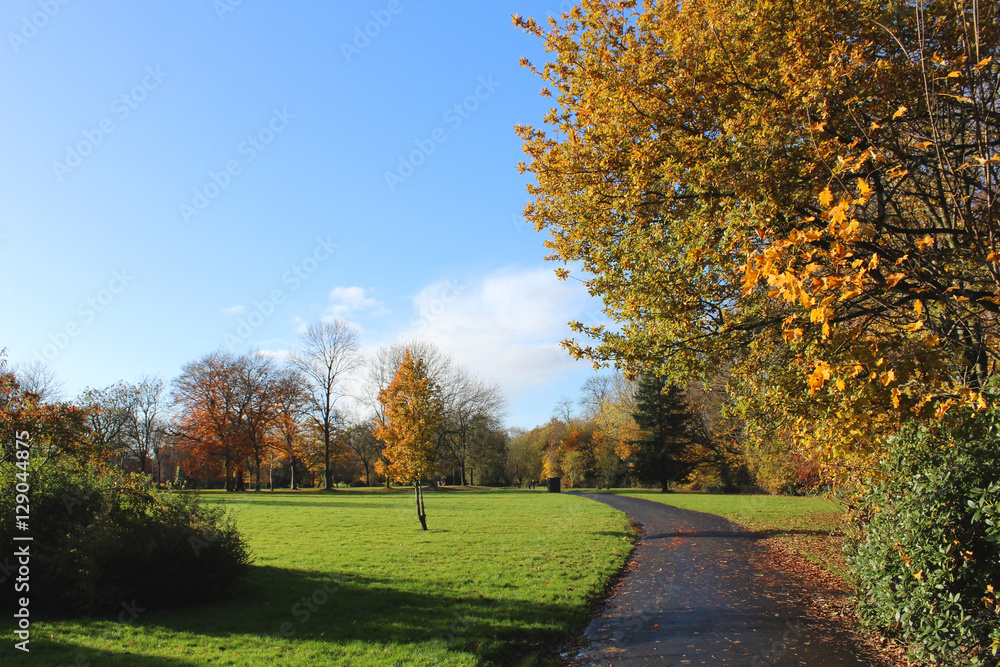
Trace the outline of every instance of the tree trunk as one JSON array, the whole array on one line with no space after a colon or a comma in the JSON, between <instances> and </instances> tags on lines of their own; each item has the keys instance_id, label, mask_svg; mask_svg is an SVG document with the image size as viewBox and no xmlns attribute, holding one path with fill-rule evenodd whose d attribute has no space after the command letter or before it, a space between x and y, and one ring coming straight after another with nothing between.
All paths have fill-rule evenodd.
<instances>
[{"instance_id":1,"label":"tree trunk","mask_svg":"<svg viewBox=\"0 0 1000 667\"><path fill-rule=\"evenodd\" d=\"M422 526L422 530L427 531L426 515L424 507L422 489L419 480L414 483L417 512L418 518Z\"/></svg>"},{"instance_id":2,"label":"tree trunk","mask_svg":"<svg viewBox=\"0 0 1000 667\"><path fill-rule=\"evenodd\" d=\"M332 476L332 471L330 465L330 416L329 409L325 418L324 429L325 459L324 478L325 490L329 491L333 489Z\"/></svg>"},{"instance_id":3,"label":"tree trunk","mask_svg":"<svg viewBox=\"0 0 1000 667\"><path fill-rule=\"evenodd\" d=\"M290 467L291 478L290 485L290 490L295 490L295 458L293 455L290 460L291 460Z\"/></svg>"}]
</instances>

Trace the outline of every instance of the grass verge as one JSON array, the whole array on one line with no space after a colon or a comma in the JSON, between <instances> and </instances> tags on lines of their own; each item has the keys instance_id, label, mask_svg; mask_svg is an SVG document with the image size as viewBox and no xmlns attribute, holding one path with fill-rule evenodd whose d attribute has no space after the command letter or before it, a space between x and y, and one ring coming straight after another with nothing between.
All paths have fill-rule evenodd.
<instances>
[{"instance_id":1,"label":"grass verge","mask_svg":"<svg viewBox=\"0 0 1000 667\"><path fill-rule=\"evenodd\" d=\"M31 620L31 655L13 649L14 638L0 650L3 665L149 666L214 665L542 665L553 642L581 628L593 603L630 554L634 540L626 516L603 505L560 494L509 491L427 493L428 533L420 530L410 493L288 493L206 494L206 502L223 502L237 514L239 527L248 536L256 561L231 598L187 609L145 609L142 600L123 600L123 608L107 618L79 620ZM11 622L3 622L4 635L13 638Z\"/></svg>"},{"instance_id":2,"label":"grass verge","mask_svg":"<svg viewBox=\"0 0 1000 667\"><path fill-rule=\"evenodd\" d=\"M814 497L680 493L664 494L654 490L616 489L612 493L647 499L678 507L722 516L803 555L807 559L844 581L848 581L848 570L844 552L845 528L843 510L835 501Z\"/></svg>"}]
</instances>

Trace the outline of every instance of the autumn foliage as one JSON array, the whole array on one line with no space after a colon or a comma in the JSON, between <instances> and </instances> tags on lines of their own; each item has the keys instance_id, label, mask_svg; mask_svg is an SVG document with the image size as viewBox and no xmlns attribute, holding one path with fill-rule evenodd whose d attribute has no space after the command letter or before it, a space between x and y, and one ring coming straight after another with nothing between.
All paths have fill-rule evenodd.
<instances>
[{"instance_id":1,"label":"autumn foliage","mask_svg":"<svg viewBox=\"0 0 1000 667\"><path fill-rule=\"evenodd\" d=\"M597 342L565 341L573 354L630 370L658 367L679 381L710 376L726 364L736 391L772 406L768 422L779 421L799 445L839 468L860 470L881 441L910 416L934 418L958 403L978 400L978 389L996 370L1000 275L995 198L998 163L997 62L1000 34L996 3L846 1L645 3L587 0L547 28L517 16L514 22L544 40L555 59L537 70L557 104L544 119L551 129L519 126L534 183L525 216L538 228L550 231L551 259L581 266L589 292L604 299L605 312L621 326L613 329L575 323L574 330ZM757 422L760 438L774 424Z\"/></svg>"},{"instance_id":2,"label":"autumn foliage","mask_svg":"<svg viewBox=\"0 0 1000 667\"><path fill-rule=\"evenodd\" d=\"M383 453L384 461L379 461L375 469L401 483L414 484L418 517L424 530L427 530L421 487L421 481L438 471L435 460L439 431L443 422L443 407L439 387L428 375L424 361L407 350L393 380L378 396L383 409L374 432L375 437L385 443Z\"/></svg>"}]
</instances>

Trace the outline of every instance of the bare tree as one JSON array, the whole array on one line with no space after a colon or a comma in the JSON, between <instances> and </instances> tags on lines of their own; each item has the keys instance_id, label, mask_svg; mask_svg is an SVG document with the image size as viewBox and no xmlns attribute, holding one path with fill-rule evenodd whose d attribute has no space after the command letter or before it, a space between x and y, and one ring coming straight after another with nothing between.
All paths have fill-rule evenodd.
<instances>
[{"instance_id":1,"label":"bare tree","mask_svg":"<svg viewBox=\"0 0 1000 667\"><path fill-rule=\"evenodd\" d=\"M87 410L87 423L91 445L99 450L116 452L120 457L123 464L132 421L135 398L134 387L124 382L120 382L100 389L87 388L82 391L76 402Z\"/></svg>"},{"instance_id":2,"label":"bare tree","mask_svg":"<svg viewBox=\"0 0 1000 667\"><path fill-rule=\"evenodd\" d=\"M348 448L357 458L363 467L366 487L372 485L372 473L374 472L375 464L381 456L385 444L376 438L373 431L374 423L356 423L346 429L346 443Z\"/></svg>"},{"instance_id":3,"label":"bare tree","mask_svg":"<svg viewBox=\"0 0 1000 667\"><path fill-rule=\"evenodd\" d=\"M163 381L158 377L142 376L136 385L125 384L129 399L126 417L127 425L124 441L124 445L139 462L142 472L147 473L147 464L151 455L157 460L156 479L159 483L159 473L160 451L165 441L164 435L165 427L161 414L164 408L165 398Z\"/></svg>"},{"instance_id":4,"label":"bare tree","mask_svg":"<svg viewBox=\"0 0 1000 667\"><path fill-rule=\"evenodd\" d=\"M36 394L40 403L50 403L62 400L64 393L64 383L56 375L53 370L40 360L36 360L30 363L17 364L14 369L15 376L22 391Z\"/></svg>"},{"instance_id":5,"label":"bare tree","mask_svg":"<svg viewBox=\"0 0 1000 667\"><path fill-rule=\"evenodd\" d=\"M605 375L596 375L588 378L581 388L581 396L578 402L580 406L584 409L585 415L589 418L594 418L600 411L603 405L612 397L614 380L611 375L603 374Z\"/></svg>"},{"instance_id":6,"label":"bare tree","mask_svg":"<svg viewBox=\"0 0 1000 667\"><path fill-rule=\"evenodd\" d=\"M438 381L443 390L445 413L443 436L449 454L457 467L461 484L470 483L469 466L475 451L482 457L479 445L486 440L476 438L475 434L483 432L482 423L499 423L506 412L506 397L501 386L497 383L486 382L463 366L452 366L448 375ZM488 442L497 442L492 437Z\"/></svg>"},{"instance_id":7,"label":"bare tree","mask_svg":"<svg viewBox=\"0 0 1000 667\"><path fill-rule=\"evenodd\" d=\"M313 419L321 430L324 447L324 483L327 490L333 489L333 481L330 457L330 444L336 424L335 402L343 396L342 385L344 378L361 365L357 328L338 317L331 321L323 321L310 325L300 340L300 349L290 357L307 382L309 407Z\"/></svg>"},{"instance_id":8,"label":"bare tree","mask_svg":"<svg viewBox=\"0 0 1000 667\"><path fill-rule=\"evenodd\" d=\"M552 416L561 420L567 425L573 424L573 410L574 402L568 395L562 395L557 402Z\"/></svg>"}]
</instances>

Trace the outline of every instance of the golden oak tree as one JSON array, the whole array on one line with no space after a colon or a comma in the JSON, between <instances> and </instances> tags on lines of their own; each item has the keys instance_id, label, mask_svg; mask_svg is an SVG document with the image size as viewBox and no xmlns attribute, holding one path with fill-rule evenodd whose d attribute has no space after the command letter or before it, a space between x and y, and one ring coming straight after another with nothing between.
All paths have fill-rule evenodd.
<instances>
[{"instance_id":1,"label":"golden oak tree","mask_svg":"<svg viewBox=\"0 0 1000 667\"><path fill-rule=\"evenodd\" d=\"M378 398L382 408L374 433L375 437L385 443L382 455L387 463L381 460L376 463L377 471L402 483L412 483L414 487L417 514L423 530L427 530L426 515L420 481L436 472L435 458L439 431L443 422L443 404L437 383L429 376L424 362L407 350L391 383L379 393Z\"/></svg>"},{"instance_id":2,"label":"golden oak tree","mask_svg":"<svg viewBox=\"0 0 1000 667\"><path fill-rule=\"evenodd\" d=\"M758 405L772 410L756 427L781 427L829 461L863 459L903 418L939 414L956 401L977 400L977 389L997 370L1000 302L1000 253L996 209L1000 122L997 106L1000 9L996 3L892 0L762 0L651 2L585 0L547 28L515 15L515 23L543 39L554 60L536 70L558 102L545 119L551 130L519 126L528 160L520 167L534 176L526 218L549 233L550 260L581 266L589 293L603 298L605 313L621 325L613 329L573 322L573 329L597 342L565 341L573 354L633 370L659 366L679 382L731 364L735 387L747 397L747 418L761 417Z\"/></svg>"}]
</instances>

